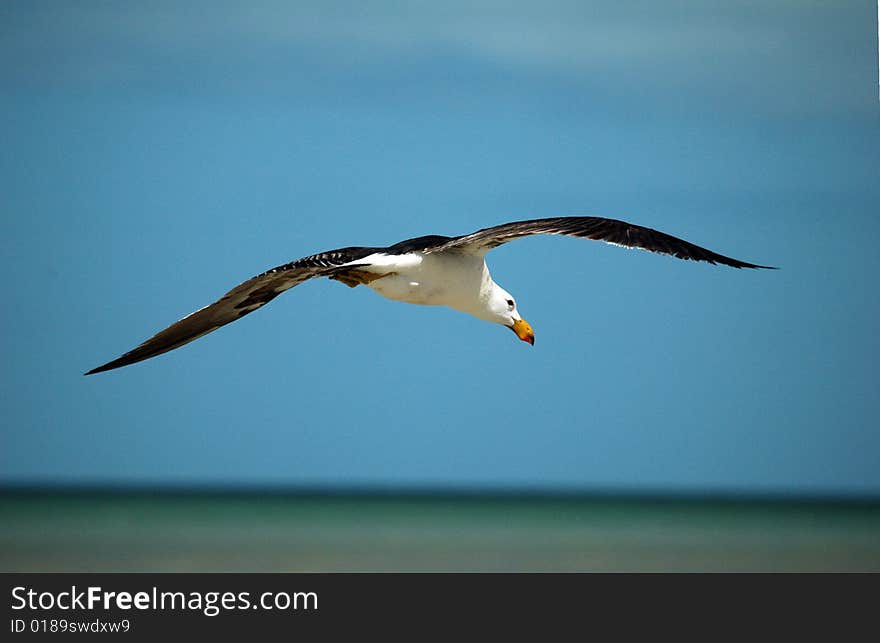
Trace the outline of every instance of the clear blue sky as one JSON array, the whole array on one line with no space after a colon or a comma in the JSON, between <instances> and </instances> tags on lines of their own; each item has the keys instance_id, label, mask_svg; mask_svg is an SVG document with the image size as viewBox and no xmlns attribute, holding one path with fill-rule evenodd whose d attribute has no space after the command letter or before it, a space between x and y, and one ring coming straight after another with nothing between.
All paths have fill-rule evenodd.
<instances>
[{"instance_id":1,"label":"clear blue sky","mask_svg":"<svg viewBox=\"0 0 880 643\"><path fill-rule=\"evenodd\" d=\"M880 494L880 304L876 282L880 269L880 117L878 113L876 7L867 2L693 2L417 3L403 13L398 3L4 2L0 6L0 202L2 209L2 358L0 482L426 487ZM261 270L313 252L346 245L383 245L421 234L458 234L513 219L584 214L614 217L657 228L743 260L782 266L779 272L739 272L574 239L536 238L509 244L489 255L495 280L512 292L538 335L533 349L506 330L452 311L402 305L325 280L304 284L247 318L168 355L88 379L82 375Z\"/></svg>"}]
</instances>

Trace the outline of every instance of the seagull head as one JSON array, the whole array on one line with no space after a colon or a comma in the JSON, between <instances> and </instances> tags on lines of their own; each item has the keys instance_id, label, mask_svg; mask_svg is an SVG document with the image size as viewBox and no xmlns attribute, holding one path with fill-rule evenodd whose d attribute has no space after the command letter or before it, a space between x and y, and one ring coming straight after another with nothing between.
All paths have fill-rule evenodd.
<instances>
[{"instance_id":1,"label":"seagull head","mask_svg":"<svg viewBox=\"0 0 880 643\"><path fill-rule=\"evenodd\" d=\"M490 320L510 328L517 336L521 340L533 345L535 337L532 328L529 323L522 318L517 309L516 302L512 295L496 284L493 289L489 302Z\"/></svg>"}]
</instances>

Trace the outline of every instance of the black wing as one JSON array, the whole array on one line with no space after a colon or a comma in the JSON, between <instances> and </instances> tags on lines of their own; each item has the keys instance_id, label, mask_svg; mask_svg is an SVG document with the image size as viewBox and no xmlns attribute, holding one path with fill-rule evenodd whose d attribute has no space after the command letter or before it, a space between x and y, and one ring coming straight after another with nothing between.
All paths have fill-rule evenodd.
<instances>
[{"instance_id":1,"label":"black wing","mask_svg":"<svg viewBox=\"0 0 880 643\"><path fill-rule=\"evenodd\" d=\"M213 303L192 313L161 331L135 348L117 359L84 373L88 375L110 370L151 358L179 347L242 317L261 307L283 292L311 278L334 275L340 265L356 261L377 251L376 248L351 247L321 253L307 257L273 268L238 285Z\"/></svg>"},{"instance_id":2,"label":"black wing","mask_svg":"<svg viewBox=\"0 0 880 643\"><path fill-rule=\"evenodd\" d=\"M723 264L737 268L773 268L745 262L721 255L681 239L659 231L618 220L598 217L558 217L512 222L483 229L470 234L452 238L447 241L434 243L422 249L423 252L436 252L458 249L466 251L484 252L518 238L542 234L552 234L588 238L630 248L637 248L668 255L681 259Z\"/></svg>"}]
</instances>

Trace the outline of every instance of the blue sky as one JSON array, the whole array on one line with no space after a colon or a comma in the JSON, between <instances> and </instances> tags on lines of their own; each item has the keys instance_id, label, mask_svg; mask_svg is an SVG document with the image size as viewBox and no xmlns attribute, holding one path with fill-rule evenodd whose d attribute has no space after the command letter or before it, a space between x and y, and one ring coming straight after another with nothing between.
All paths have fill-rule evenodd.
<instances>
[{"instance_id":1,"label":"blue sky","mask_svg":"<svg viewBox=\"0 0 880 643\"><path fill-rule=\"evenodd\" d=\"M4 3L0 9L0 176L6 304L3 308L0 479L6 482L420 487L880 494L877 254L880 163L875 6L838 2L568 3L370 3ZM574 239L534 238L506 245L489 256L494 279L514 294L538 336L532 349L503 329L449 310L406 306L323 280L298 287L250 317L155 360L91 378L82 375L265 268L322 250L349 245L384 245L421 234L458 234L509 220L583 214L614 217L657 228L742 260L780 265L779 272L747 272L695 264Z\"/></svg>"}]
</instances>

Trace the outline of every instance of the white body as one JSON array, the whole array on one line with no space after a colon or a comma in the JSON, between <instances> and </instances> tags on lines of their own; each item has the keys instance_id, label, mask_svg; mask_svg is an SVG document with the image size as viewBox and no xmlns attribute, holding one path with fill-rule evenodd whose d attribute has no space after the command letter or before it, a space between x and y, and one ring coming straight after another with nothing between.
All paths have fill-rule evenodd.
<instances>
[{"instance_id":1,"label":"white body","mask_svg":"<svg viewBox=\"0 0 880 643\"><path fill-rule=\"evenodd\" d=\"M444 305L488 321L499 322L501 316L508 318L515 308L506 303L511 297L492 280L483 254L454 251L431 253L421 253L417 252L394 256L378 253L352 263L369 265L362 269L371 272L388 275L368 283L369 287L382 296L392 300L421 305Z\"/></svg>"}]
</instances>

